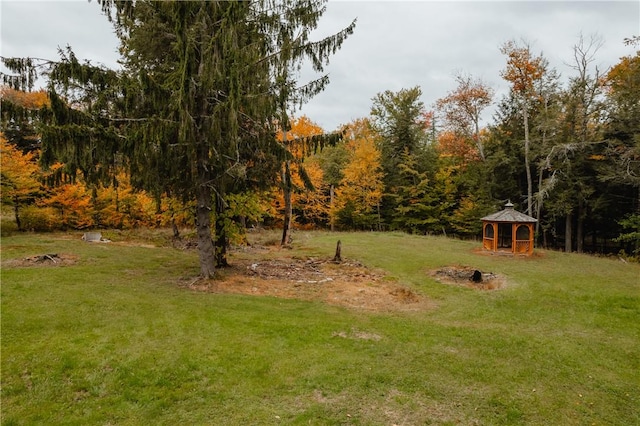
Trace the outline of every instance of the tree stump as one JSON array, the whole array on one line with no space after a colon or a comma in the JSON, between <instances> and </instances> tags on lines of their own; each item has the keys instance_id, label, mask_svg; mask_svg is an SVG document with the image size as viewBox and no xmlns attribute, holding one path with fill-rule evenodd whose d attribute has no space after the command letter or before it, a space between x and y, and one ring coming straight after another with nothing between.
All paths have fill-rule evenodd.
<instances>
[{"instance_id":1,"label":"tree stump","mask_svg":"<svg viewBox=\"0 0 640 426\"><path fill-rule=\"evenodd\" d=\"M475 283L479 283L483 281L482 272L478 270L475 270L470 278L471 282L472 281Z\"/></svg>"},{"instance_id":2,"label":"tree stump","mask_svg":"<svg viewBox=\"0 0 640 426\"><path fill-rule=\"evenodd\" d=\"M337 244L334 258L333 259L334 262L340 262L342 261L341 254L341 241L339 240L338 239Z\"/></svg>"}]
</instances>

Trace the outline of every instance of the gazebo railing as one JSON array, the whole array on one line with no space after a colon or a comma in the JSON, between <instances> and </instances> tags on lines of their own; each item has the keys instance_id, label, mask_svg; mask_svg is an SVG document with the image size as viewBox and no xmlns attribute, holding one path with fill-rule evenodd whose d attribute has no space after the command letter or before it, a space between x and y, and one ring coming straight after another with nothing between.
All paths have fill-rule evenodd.
<instances>
[{"instance_id":1,"label":"gazebo railing","mask_svg":"<svg viewBox=\"0 0 640 426\"><path fill-rule=\"evenodd\" d=\"M517 253L528 253L530 252L531 244L529 240L516 240L515 243L515 248L514 252Z\"/></svg>"},{"instance_id":2,"label":"gazebo railing","mask_svg":"<svg viewBox=\"0 0 640 426\"><path fill-rule=\"evenodd\" d=\"M494 248L494 238L483 237L483 247L484 249L492 251Z\"/></svg>"}]
</instances>

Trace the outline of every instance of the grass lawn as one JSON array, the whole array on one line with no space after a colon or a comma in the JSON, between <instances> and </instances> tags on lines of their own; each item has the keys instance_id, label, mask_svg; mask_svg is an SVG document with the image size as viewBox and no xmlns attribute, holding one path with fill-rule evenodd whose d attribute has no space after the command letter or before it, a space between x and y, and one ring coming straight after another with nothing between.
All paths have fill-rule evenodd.
<instances>
[{"instance_id":1,"label":"grass lawn","mask_svg":"<svg viewBox=\"0 0 640 426\"><path fill-rule=\"evenodd\" d=\"M386 277L434 301L431 307L417 312L374 312L329 305L322 302L191 291L183 285L198 273L197 252L150 245L148 240L112 232L113 244L83 243L79 234L15 234L2 237L1 328L1 425L275 425L280 424L353 425L640 425L640 266L611 259L544 251L529 259L477 254L479 243L391 233L349 233L297 232L289 256L332 256L337 239L342 240L342 256L385 271ZM449 265L467 266L504 275L508 284L500 290L486 291L438 283L427 272ZM61 253L74 260L67 266L21 266L12 261L46 253Z\"/></svg>"}]
</instances>

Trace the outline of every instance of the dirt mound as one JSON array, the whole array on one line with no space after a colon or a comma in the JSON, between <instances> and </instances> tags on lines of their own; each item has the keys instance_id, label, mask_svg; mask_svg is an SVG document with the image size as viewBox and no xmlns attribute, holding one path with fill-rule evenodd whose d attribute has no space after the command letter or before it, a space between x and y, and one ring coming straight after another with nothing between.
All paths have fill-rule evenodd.
<instances>
[{"instance_id":1,"label":"dirt mound","mask_svg":"<svg viewBox=\"0 0 640 426\"><path fill-rule=\"evenodd\" d=\"M471 267L455 266L450 266L429 272L429 275L439 282L446 284L463 286L479 290L494 290L502 288L506 285L506 280L503 276L490 272L483 272Z\"/></svg>"},{"instance_id":2,"label":"dirt mound","mask_svg":"<svg viewBox=\"0 0 640 426\"><path fill-rule=\"evenodd\" d=\"M382 272L370 269L356 261L348 260L338 263L330 259L306 258L281 258L275 259L231 259L232 266L222 271L220 279L207 281L201 280L188 284L189 288L199 291L267 296L293 299L322 301L329 304L374 311L417 311L427 309L434 306L427 298L397 283L385 280Z\"/></svg>"},{"instance_id":3,"label":"dirt mound","mask_svg":"<svg viewBox=\"0 0 640 426\"><path fill-rule=\"evenodd\" d=\"M74 265L77 261L77 257L72 255L64 254L49 253L49 254L34 255L21 259L12 259L2 263L3 265L9 267L40 267L63 266Z\"/></svg>"}]
</instances>

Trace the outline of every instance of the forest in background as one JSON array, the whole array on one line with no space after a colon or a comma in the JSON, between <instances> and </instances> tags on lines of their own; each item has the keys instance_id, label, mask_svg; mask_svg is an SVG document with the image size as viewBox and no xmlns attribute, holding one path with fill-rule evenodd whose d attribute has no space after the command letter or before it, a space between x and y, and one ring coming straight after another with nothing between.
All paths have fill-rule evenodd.
<instances>
[{"instance_id":1,"label":"forest in background","mask_svg":"<svg viewBox=\"0 0 640 426\"><path fill-rule=\"evenodd\" d=\"M284 112L293 97L280 86L271 109L270 123L257 130L256 124L238 119L238 128L210 130L235 141L234 150L219 155L231 164L221 167L215 179L228 179L215 187L208 206L214 225L224 230L224 242L240 241L247 226L284 226L289 220L298 227L340 230L386 230L475 238L481 235L481 217L501 209L508 200L519 210L536 218L536 245L568 251L639 254L640 244L640 50L605 71L594 66L600 44L598 38L579 38L568 61L572 66L572 74L564 78L525 42L507 41L500 47L506 61L500 76L510 84L509 95L495 100L492 88L470 74L458 73L457 88L431 106L424 105L420 86L379 93L372 100L371 113L329 133L314 123L312 117L288 117ZM193 106L180 104L175 110L151 111L150 105L138 105L134 115L125 117L115 110L131 109L121 89L112 92L108 80L98 82L97 75L108 76L110 71L81 65L70 50L61 53L60 67L48 70L49 89L35 90L11 73L3 73L1 116L2 205L13 209L18 229L38 231L69 229L196 226L200 199L184 196L179 183L162 180L180 166L186 172L193 160L189 152L162 159L152 153L178 145L181 137L199 138L159 123L163 120L179 122L185 118L175 111ZM274 65L238 82L246 92L261 81L291 79L287 63L293 58L280 56L283 66ZM145 119L146 114L161 118L152 129L138 127L134 133L113 133L114 123L121 126ZM227 110L227 117L249 116L254 105L243 99ZM138 90L150 97L167 95L145 80ZM481 127L482 112L492 105L498 106L490 124ZM145 145L150 131L169 141L166 145ZM24 63L3 57L4 66L25 72ZM84 83L81 93L59 85L72 81ZM129 38L130 54L148 38ZM149 58L128 57L139 72ZM246 49L235 60L251 61L256 52ZM255 32L244 33L246 46L255 45ZM636 49L640 40L636 35L625 42ZM339 46L349 31L331 40ZM108 104L100 105L106 92L111 96ZM212 169L220 164L209 158Z\"/></svg>"}]
</instances>

